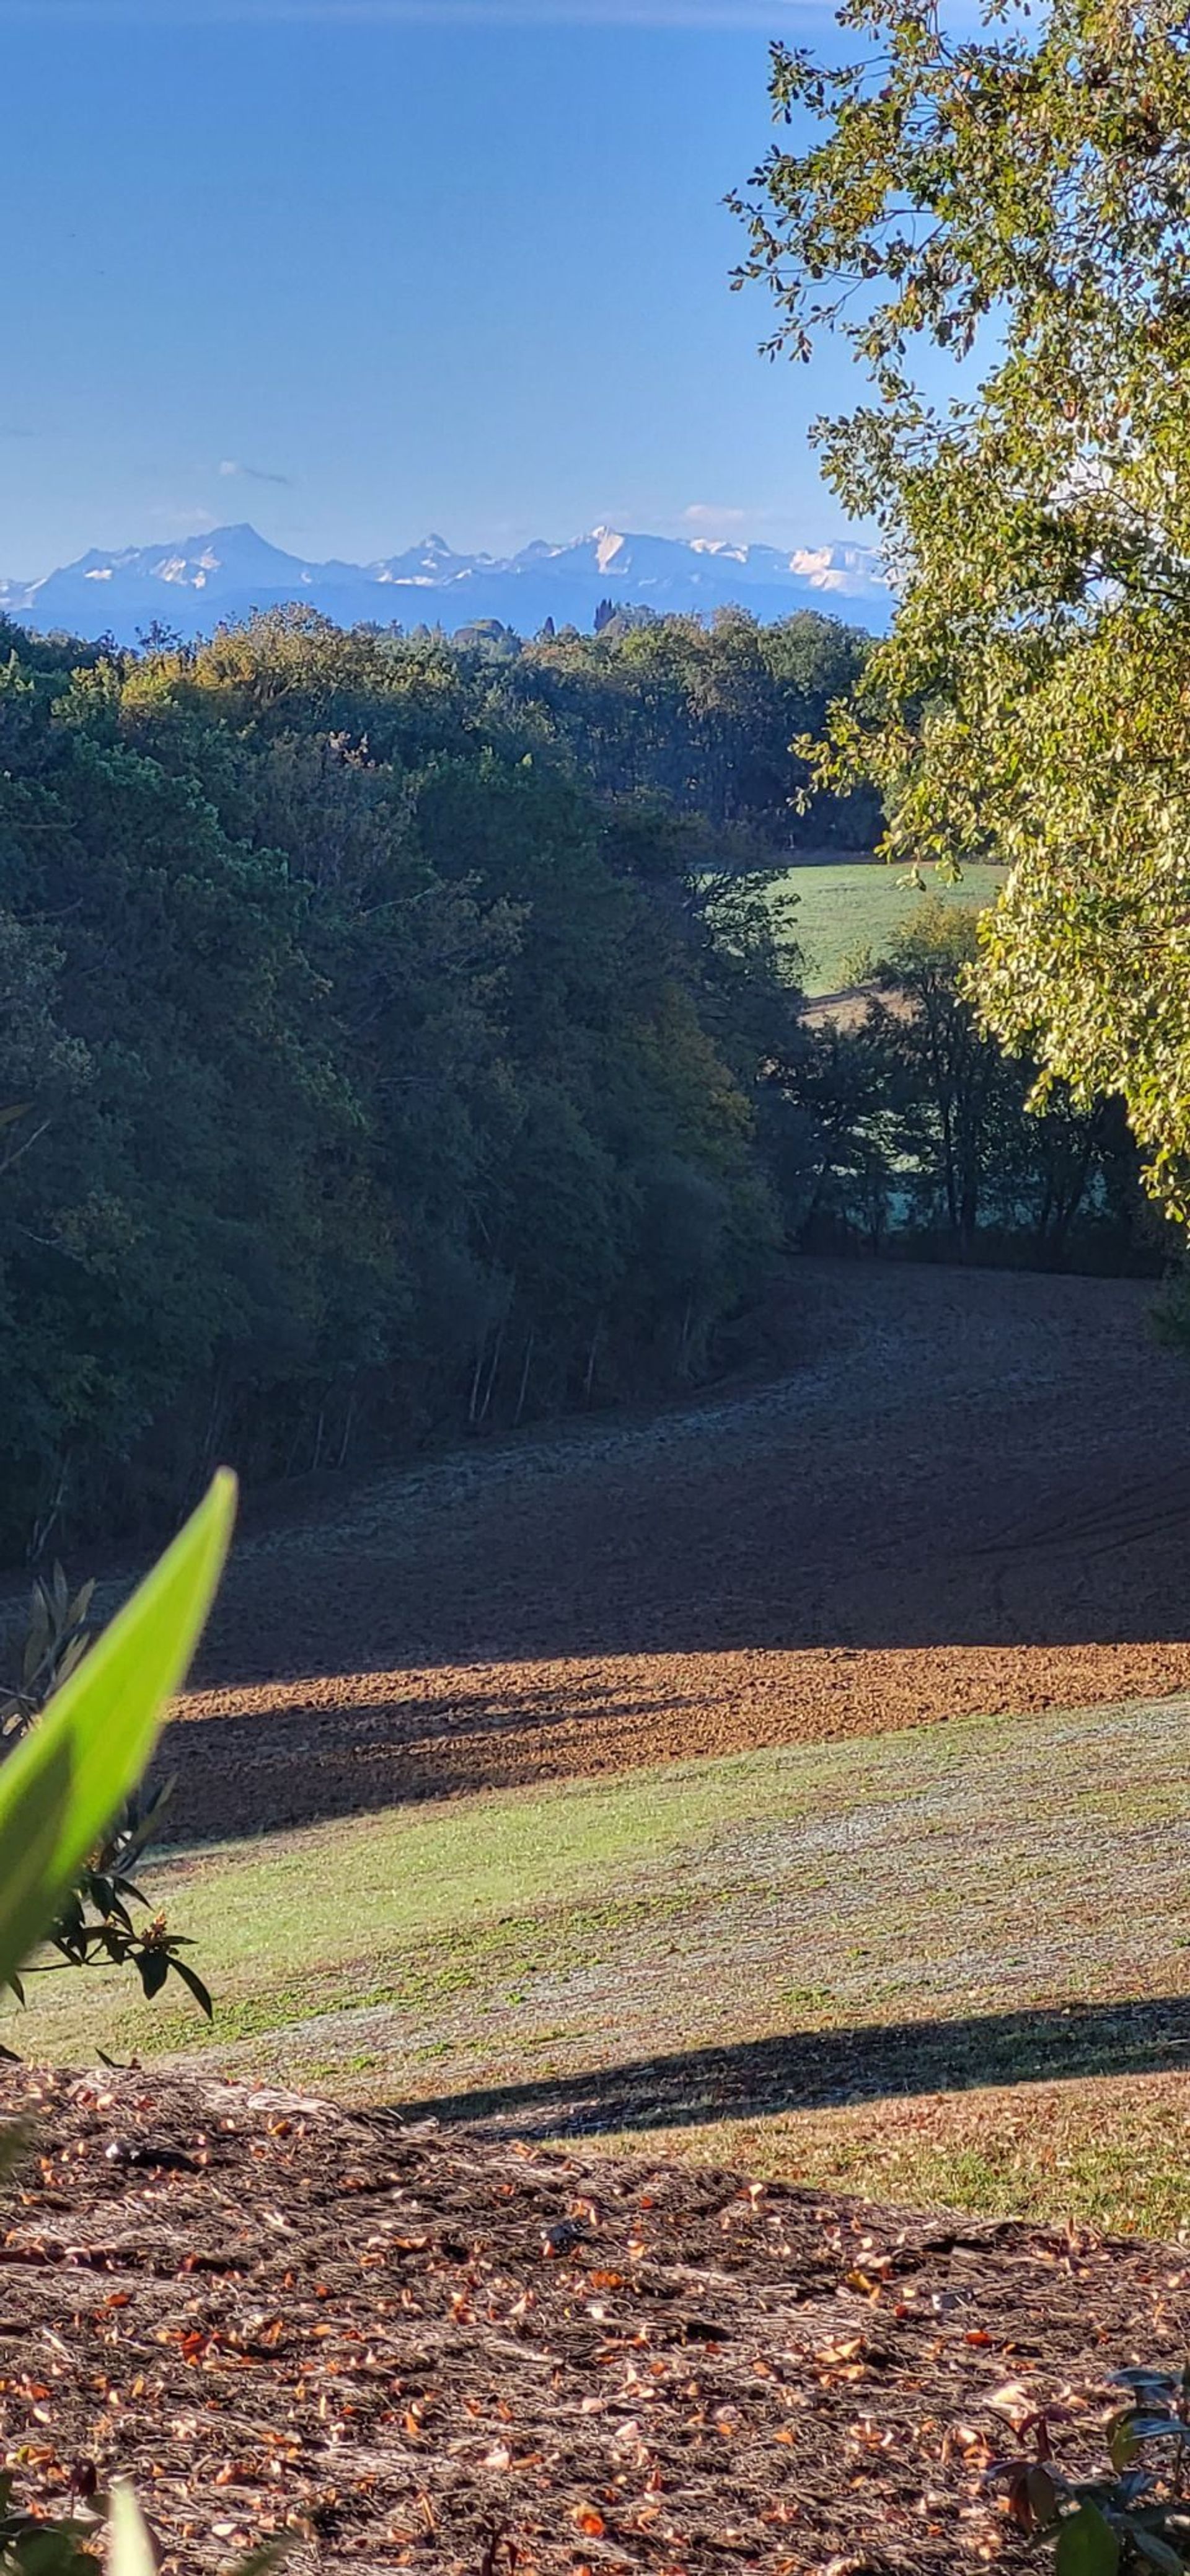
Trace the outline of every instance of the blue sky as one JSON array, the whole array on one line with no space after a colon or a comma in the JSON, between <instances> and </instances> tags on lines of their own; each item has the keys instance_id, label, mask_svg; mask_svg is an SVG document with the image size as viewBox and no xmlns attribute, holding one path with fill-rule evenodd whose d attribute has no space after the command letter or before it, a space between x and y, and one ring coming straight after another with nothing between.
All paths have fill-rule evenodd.
<instances>
[{"instance_id":1,"label":"blue sky","mask_svg":"<svg viewBox=\"0 0 1190 2576\"><path fill-rule=\"evenodd\" d=\"M757 356L770 314L762 294L727 291L738 231L720 201L767 147L766 33L825 36L825 12L776 0L643 0L563 0L0 0L5 196L24 246L0 271L0 574L29 578L93 545L144 542L243 518L295 552L369 559L435 528L457 545L502 551L540 534L561 539L603 520L661 531L814 540L844 532L805 445L808 420L852 391L845 360L828 352L810 371Z\"/></svg>"}]
</instances>

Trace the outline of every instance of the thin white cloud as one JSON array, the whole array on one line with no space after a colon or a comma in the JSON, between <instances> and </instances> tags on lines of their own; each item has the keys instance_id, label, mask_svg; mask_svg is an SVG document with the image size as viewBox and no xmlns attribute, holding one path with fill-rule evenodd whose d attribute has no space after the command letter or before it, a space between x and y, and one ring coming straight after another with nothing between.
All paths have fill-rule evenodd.
<instances>
[{"instance_id":1,"label":"thin white cloud","mask_svg":"<svg viewBox=\"0 0 1190 2576\"><path fill-rule=\"evenodd\" d=\"M744 509L732 506L724 507L703 503L696 503L688 506L681 515L684 522L702 529L714 529L737 528L744 524L749 515Z\"/></svg>"},{"instance_id":2,"label":"thin white cloud","mask_svg":"<svg viewBox=\"0 0 1190 2576\"><path fill-rule=\"evenodd\" d=\"M226 479L245 479L260 483L288 487L291 479L285 474L260 468L234 459L225 459L220 462L218 470L220 477Z\"/></svg>"}]
</instances>

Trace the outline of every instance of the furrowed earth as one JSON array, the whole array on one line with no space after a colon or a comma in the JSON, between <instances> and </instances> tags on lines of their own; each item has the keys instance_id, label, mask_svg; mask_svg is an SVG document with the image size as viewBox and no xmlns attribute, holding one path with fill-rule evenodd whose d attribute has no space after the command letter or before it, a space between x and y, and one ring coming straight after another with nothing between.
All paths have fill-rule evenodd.
<instances>
[{"instance_id":1,"label":"furrowed earth","mask_svg":"<svg viewBox=\"0 0 1190 2576\"><path fill-rule=\"evenodd\" d=\"M240 1540L199 1678L167 1750L180 1775L176 1831L198 1841L430 1797L944 1721L1158 1695L1190 1687L1190 1368L1154 1341L1152 1283L800 1261L772 1318L773 1373L639 1422L614 1418L443 1460Z\"/></svg>"},{"instance_id":2,"label":"furrowed earth","mask_svg":"<svg viewBox=\"0 0 1190 2576\"><path fill-rule=\"evenodd\" d=\"M79 2463L132 2469L174 2565L215 2566L271 2526L293 2528L299 2563L429 2564L467 2576L623 2567L881 2570L1020 2556L983 2471L1037 2397L1069 2402L1071 2458L1092 2457L1110 2369L1185 2352L1190 2281L1190 1945L1184 1779L1190 1660L1190 1368L1154 1338L1151 1284L798 1261L772 1306L766 1357L651 1418L605 1415L248 1514L198 1674L167 1735L174 1844L146 1879L216 1991L210 2030L178 1992L141 2006L109 1978L37 1977L3 2033L23 2054L85 2068L101 2047L147 2072L4 2079L10 2110L34 2115L34 2160L6 2185L9 2348L0 2343L0 2424L24 2494L53 2509Z\"/></svg>"}]
</instances>

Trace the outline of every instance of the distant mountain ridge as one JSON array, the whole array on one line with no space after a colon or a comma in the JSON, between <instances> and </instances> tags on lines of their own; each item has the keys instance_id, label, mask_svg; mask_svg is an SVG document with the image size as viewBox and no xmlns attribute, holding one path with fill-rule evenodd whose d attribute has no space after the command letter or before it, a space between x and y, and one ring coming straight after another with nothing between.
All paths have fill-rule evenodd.
<instances>
[{"instance_id":1,"label":"distant mountain ridge","mask_svg":"<svg viewBox=\"0 0 1190 2576\"><path fill-rule=\"evenodd\" d=\"M888 622L891 599L876 556L850 543L784 549L703 538L677 539L598 528L566 545L537 541L507 558L457 553L436 533L390 558L361 566L341 561L308 561L277 548L246 523L171 542L88 554L34 582L0 582L0 614L43 633L63 631L91 639L108 633L128 645L157 621L189 639L258 610L300 600L342 624L429 625L453 633L477 620L496 619L523 635L534 635L548 619L589 630L601 600L668 613L703 612L738 604L766 622L810 606L879 632Z\"/></svg>"}]
</instances>

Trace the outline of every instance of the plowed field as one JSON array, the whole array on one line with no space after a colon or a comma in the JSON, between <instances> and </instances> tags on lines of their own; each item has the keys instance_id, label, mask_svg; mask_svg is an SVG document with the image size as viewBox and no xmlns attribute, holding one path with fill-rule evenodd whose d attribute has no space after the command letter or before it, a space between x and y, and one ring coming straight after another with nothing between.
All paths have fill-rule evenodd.
<instances>
[{"instance_id":1,"label":"plowed field","mask_svg":"<svg viewBox=\"0 0 1190 2576\"><path fill-rule=\"evenodd\" d=\"M1154 1343L1151 1287L1140 1283L805 1261L791 1265L775 1328L772 1370L645 1419L607 1416L497 1447L473 1449L340 1493L241 1539L202 1670L172 1733L168 1759L183 1775L176 1813L187 1837L234 1835L445 1794L758 1746L877 1732L961 1716L1087 1705L1190 1688L1190 1364Z\"/></svg>"}]
</instances>

